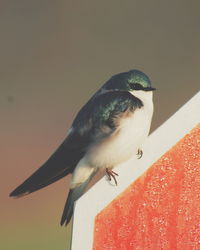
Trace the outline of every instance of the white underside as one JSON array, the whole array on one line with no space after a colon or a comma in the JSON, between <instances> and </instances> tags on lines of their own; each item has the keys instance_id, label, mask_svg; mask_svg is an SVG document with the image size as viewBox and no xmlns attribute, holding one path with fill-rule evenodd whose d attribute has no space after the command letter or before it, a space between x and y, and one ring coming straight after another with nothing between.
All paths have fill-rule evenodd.
<instances>
[{"instance_id":1,"label":"white underside","mask_svg":"<svg viewBox=\"0 0 200 250\"><path fill-rule=\"evenodd\" d=\"M96 143L91 146L88 150L86 155L79 162L73 174L71 188L85 181L91 174L94 169L99 168L112 168L121 163L129 159L133 154L137 154L138 151L141 147L149 133L153 111L152 92L136 91L131 93L142 100L144 106L142 108L138 109L131 115L121 121L118 128L110 137Z\"/></svg>"}]
</instances>

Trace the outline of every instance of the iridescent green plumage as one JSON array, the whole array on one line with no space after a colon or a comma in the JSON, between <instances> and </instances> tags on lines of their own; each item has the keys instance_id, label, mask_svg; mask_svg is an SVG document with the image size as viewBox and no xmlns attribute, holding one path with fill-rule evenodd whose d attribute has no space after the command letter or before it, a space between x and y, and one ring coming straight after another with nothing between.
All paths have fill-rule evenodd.
<instances>
[{"instance_id":1,"label":"iridescent green plumage","mask_svg":"<svg viewBox=\"0 0 200 250\"><path fill-rule=\"evenodd\" d=\"M107 90L125 90L125 91L129 90L133 90L134 88L133 84L136 84L140 86L142 90L145 90L145 88L150 88L152 87L151 82L148 76L142 72L138 70L130 70L130 71L117 74L113 76L104 84L103 88Z\"/></svg>"},{"instance_id":2,"label":"iridescent green plumage","mask_svg":"<svg viewBox=\"0 0 200 250\"><path fill-rule=\"evenodd\" d=\"M129 83L137 83L141 85L145 88L147 87L151 87L151 82L148 76L142 72L137 70L132 70L128 72L127 73L127 79Z\"/></svg>"}]
</instances>

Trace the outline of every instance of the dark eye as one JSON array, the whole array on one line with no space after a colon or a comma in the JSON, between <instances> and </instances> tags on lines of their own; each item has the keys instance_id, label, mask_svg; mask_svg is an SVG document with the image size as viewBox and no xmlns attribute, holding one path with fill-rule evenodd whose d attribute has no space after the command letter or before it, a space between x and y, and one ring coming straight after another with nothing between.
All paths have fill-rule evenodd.
<instances>
[{"instance_id":1,"label":"dark eye","mask_svg":"<svg viewBox=\"0 0 200 250\"><path fill-rule=\"evenodd\" d=\"M142 84L136 83L132 83L131 86L131 88L135 90L140 90L144 88L140 85Z\"/></svg>"}]
</instances>

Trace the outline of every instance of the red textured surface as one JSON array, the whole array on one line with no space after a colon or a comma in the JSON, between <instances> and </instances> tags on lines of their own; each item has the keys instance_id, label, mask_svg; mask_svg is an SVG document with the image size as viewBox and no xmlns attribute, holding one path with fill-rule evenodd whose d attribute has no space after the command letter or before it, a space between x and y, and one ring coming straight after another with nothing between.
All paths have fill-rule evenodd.
<instances>
[{"instance_id":1,"label":"red textured surface","mask_svg":"<svg viewBox=\"0 0 200 250\"><path fill-rule=\"evenodd\" d=\"M100 213L96 216L93 249L96 250L158 250L162 249L195 250L200 249L200 125L194 129L180 141L169 151L164 155L141 177L131 185L119 196L112 202Z\"/></svg>"}]
</instances>

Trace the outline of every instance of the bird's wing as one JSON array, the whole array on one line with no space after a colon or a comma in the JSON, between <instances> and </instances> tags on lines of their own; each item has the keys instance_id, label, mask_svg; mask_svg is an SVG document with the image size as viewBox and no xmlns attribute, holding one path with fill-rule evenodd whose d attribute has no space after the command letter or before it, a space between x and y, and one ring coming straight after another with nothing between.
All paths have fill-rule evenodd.
<instances>
[{"instance_id":1,"label":"bird's wing","mask_svg":"<svg viewBox=\"0 0 200 250\"><path fill-rule=\"evenodd\" d=\"M26 180L9 195L12 196L20 196L31 193L44 187L58 180L68 174L72 173L79 160L83 157L89 146L96 139L110 136L117 127L117 117L129 109L132 113L136 109L142 107L142 102L137 98L133 96L128 92L124 91L107 91L107 92L95 95L94 97L90 99L88 103L80 110L73 123L71 131L68 136L51 157L35 172Z\"/></svg>"},{"instance_id":2,"label":"bird's wing","mask_svg":"<svg viewBox=\"0 0 200 250\"><path fill-rule=\"evenodd\" d=\"M78 133L86 144L87 146L95 140L102 137L107 137L113 133L119 124L119 120L124 113L125 112L133 112L137 109L142 107L143 105L140 99L137 98L127 91L106 91L96 95L92 98L89 101L79 112L72 125L73 130L74 128L74 133Z\"/></svg>"},{"instance_id":3,"label":"bird's wing","mask_svg":"<svg viewBox=\"0 0 200 250\"><path fill-rule=\"evenodd\" d=\"M27 179L19 186L13 191L9 195L15 197L20 197L38 190L58 180L70 173L73 172L74 167L82 157L84 154L79 147L73 148L74 145L72 143L72 147L70 147L68 141L71 136L69 135L66 139L51 156L46 162ZM74 141L78 139L74 137Z\"/></svg>"}]
</instances>

